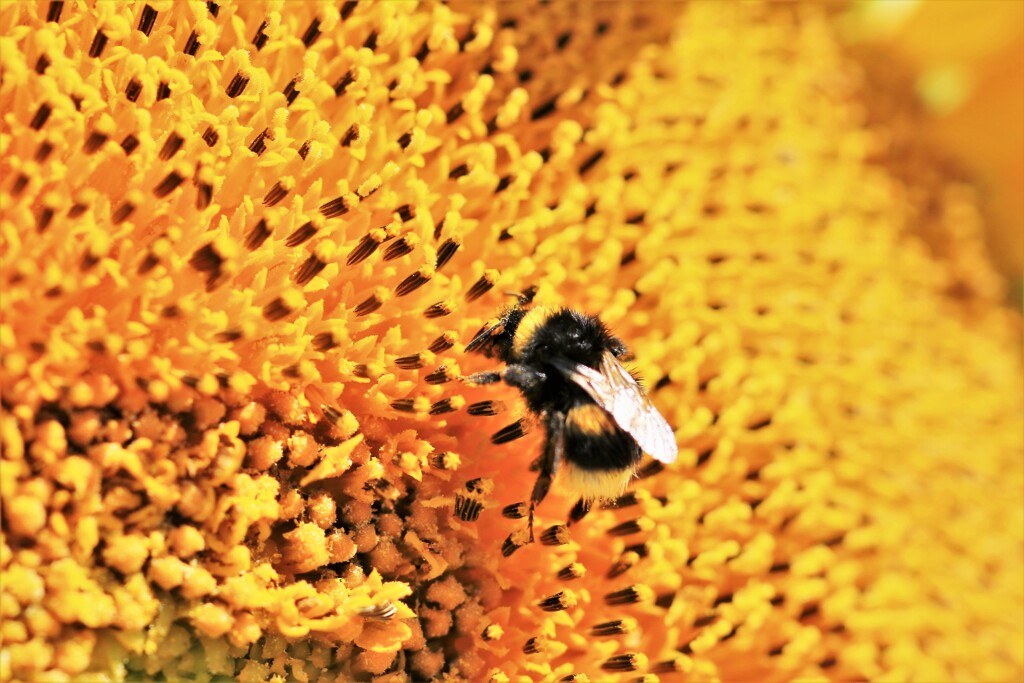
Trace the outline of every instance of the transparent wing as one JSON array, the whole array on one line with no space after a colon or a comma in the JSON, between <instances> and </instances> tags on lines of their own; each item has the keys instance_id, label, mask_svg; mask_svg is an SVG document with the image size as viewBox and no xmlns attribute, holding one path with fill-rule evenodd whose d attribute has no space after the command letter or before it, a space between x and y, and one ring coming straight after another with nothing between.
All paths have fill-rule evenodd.
<instances>
[{"instance_id":1,"label":"transparent wing","mask_svg":"<svg viewBox=\"0 0 1024 683\"><path fill-rule=\"evenodd\" d=\"M635 439L642 450L663 463L671 463L675 461L678 451L673 431L670 426L628 371L608 352L604 353L599 370L558 358L552 359L551 363L569 379L579 385L599 405L610 413L618 426L628 433Z\"/></svg>"}]
</instances>

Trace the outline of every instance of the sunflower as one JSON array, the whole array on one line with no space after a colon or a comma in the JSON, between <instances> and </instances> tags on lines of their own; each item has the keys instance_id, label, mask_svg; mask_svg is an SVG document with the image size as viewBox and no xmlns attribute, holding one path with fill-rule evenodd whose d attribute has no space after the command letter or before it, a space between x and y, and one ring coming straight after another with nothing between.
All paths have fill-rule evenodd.
<instances>
[{"instance_id":1,"label":"sunflower","mask_svg":"<svg viewBox=\"0 0 1024 683\"><path fill-rule=\"evenodd\" d=\"M885 154L889 131L867 117L861 70L839 47L828 7L753 3L268 3L152 0L132 3L10 2L0 5L0 278L2 570L0 680L57 680L542 681L1014 680L1024 673L1024 518L1024 416L1019 315L1001 307L1001 282L983 252L978 205L968 184L893 171ZM533 287L539 303L597 312L632 348L652 399L674 427L681 454L675 465L644 464L629 491L570 521L573 496L557 489L538 510L535 544L515 516L528 497L542 437L513 389L460 382L489 363L463 349L511 293ZM956 248L932 249L935 231Z\"/></svg>"}]
</instances>

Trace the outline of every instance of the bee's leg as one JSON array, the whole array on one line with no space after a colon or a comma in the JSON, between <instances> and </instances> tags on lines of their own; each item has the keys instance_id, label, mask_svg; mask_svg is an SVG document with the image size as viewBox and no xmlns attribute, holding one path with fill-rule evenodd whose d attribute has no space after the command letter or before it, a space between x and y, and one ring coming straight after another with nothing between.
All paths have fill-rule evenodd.
<instances>
[{"instance_id":1,"label":"bee's leg","mask_svg":"<svg viewBox=\"0 0 1024 683\"><path fill-rule=\"evenodd\" d=\"M534 486L531 496L528 521L529 538L529 542L534 542L534 513L535 507L541 503L546 496L550 488L552 480L553 472L545 466L539 474Z\"/></svg>"},{"instance_id":2,"label":"bee's leg","mask_svg":"<svg viewBox=\"0 0 1024 683\"><path fill-rule=\"evenodd\" d=\"M530 366L517 364L507 365L501 374L501 378L508 384L521 390L528 393L538 388L546 381L547 377L545 373L541 370Z\"/></svg>"},{"instance_id":3,"label":"bee's leg","mask_svg":"<svg viewBox=\"0 0 1024 683\"><path fill-rule=\"evenodd\" d=\"M592 502L590 499L580 498L571 510L567 521L567 525L571 525L580 521L590 512Z\"/></svg>"},{"instance_id":4,"label":"bee's leg","mask_svg":"<svg viewBox=\"0 0 1024 683\"><path fill-rule=\"evenodd\" d=\"M484 385L496 383L502 380L502 376L500 372L492 371L485 371L463 377L462 380L467 383L475 385Z\"/></svg>"},{"instance_id":5,"label":"bee's leg","mask_svg":"<svg viewBox=\"0 0 1024 683\"><path fill-rule=\"evenodd\" d=\"M546 380L546 375L543 371L524 365L513 364L508 366L501 371L485 371L462 377L464 382L475 385L484 385L496 383L503 380L509 385L525 391L536 388Z\"/></svg>"},{"instance_id":6,"label":"bee's leg","mask_svg":"<svg viewBox=\"0 0 1024 683\"><path fill-rule=\"evenodd\" d=\"M531 494L528 525L530 542L534 542L534 510L544 499L549 491L557 467L563 456L565 415L558 412L549 412L544 415L544 420L547 437L539 465L539 473Z\"/></svg>"}]
</instances>

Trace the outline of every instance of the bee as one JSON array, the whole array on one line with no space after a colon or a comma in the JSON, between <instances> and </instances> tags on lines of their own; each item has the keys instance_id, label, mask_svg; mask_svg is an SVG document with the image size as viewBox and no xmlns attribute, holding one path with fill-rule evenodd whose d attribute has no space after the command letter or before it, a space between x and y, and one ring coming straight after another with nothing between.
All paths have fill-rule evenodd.
<instances>
[{"instance_id":1,"label":"bee","mask_svg":"<svg viewBox=\"0 0 1024 683\"><path fill-rule=\"evenodd\" d=\"M532 306L536 287L517 295L516 302L502 310L497 319L481 328L465 349L504 362L502 370L476 373L464 379L471 384L483 385L502 382L519 389L529 411L536 417L546 433L542 452L530 469L539 472L530 497L529 514L530 541L533 542L533 511L546 497L557 470L562 486L582 496L574 511L582 518L592 501L616 497L626 488L645 452L663 463L674 463L678 451L673 431L635 378L621 363L630 358L625 344L614 336L598 317L562 307Z\"/></svg>"}]
</instances>

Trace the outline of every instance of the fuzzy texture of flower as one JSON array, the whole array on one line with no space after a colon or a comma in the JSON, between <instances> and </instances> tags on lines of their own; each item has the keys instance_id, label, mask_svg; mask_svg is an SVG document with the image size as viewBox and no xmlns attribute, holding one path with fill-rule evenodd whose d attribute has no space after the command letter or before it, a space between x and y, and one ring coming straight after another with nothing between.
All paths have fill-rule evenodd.
<instances>
[{"instance_id":1,"label":"fuzzy texture of flower","mask_svg":"<svg viewBox=\"0 0 1024 683\"><path fill-rule=\"evenodd\" d=\"M728 3L477 4L218 2L0 4L0 203L2 523L0 679L228 675L244 680L673 680L1011 680L1024 674L1024 521L1020 517L1024 436L1019 316L999 307L999 284L984 256L971 189L895 173L883 163L887 131L867 123L857 69L838 49L822 7ZM489 362L461 351L510 292L533 285L539 302L597 312L630 346L681 448L674 466L644 465L630 491L567 526L573 496L556 490L538 510L539 543L500 511L528 497L540 438L511 388L460 383ZM523 418L522 436L508 444L492 444L492 433Z\"/></svg>"}]
</instances>

